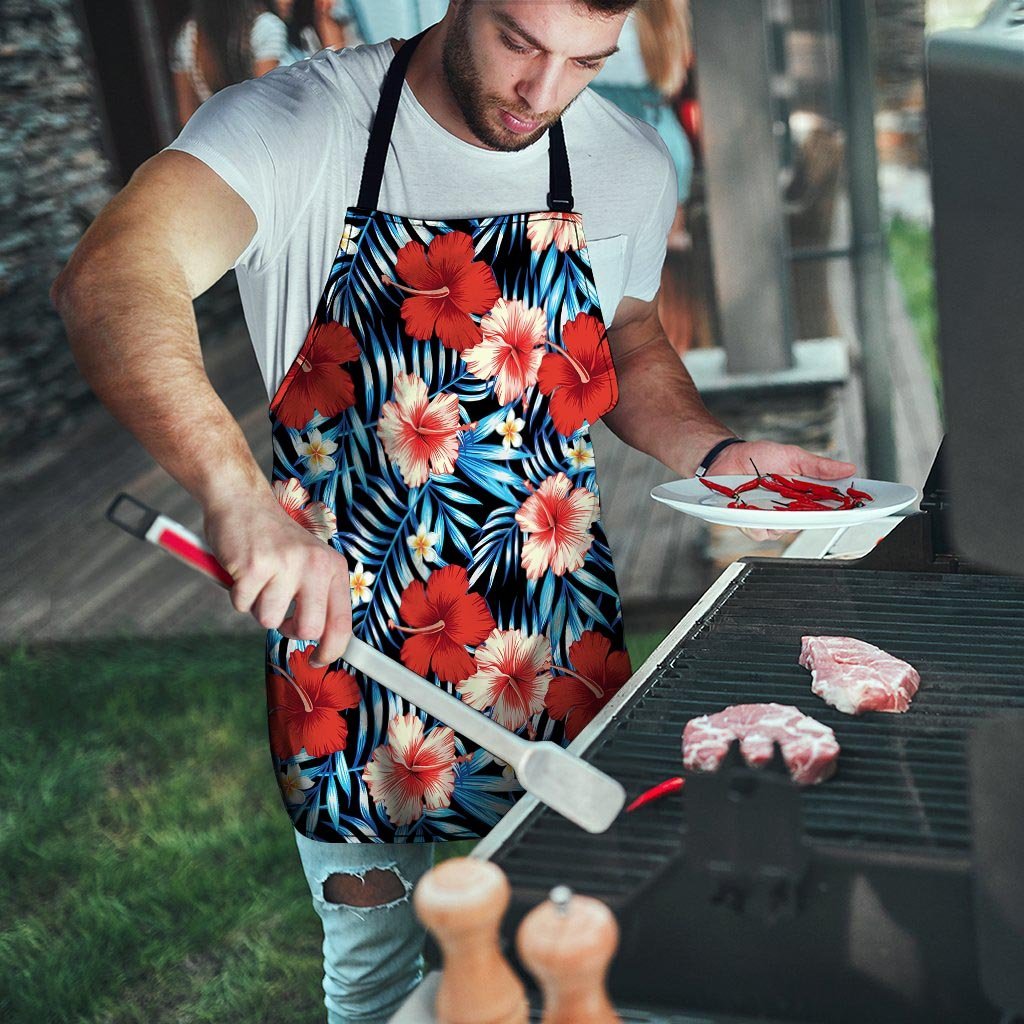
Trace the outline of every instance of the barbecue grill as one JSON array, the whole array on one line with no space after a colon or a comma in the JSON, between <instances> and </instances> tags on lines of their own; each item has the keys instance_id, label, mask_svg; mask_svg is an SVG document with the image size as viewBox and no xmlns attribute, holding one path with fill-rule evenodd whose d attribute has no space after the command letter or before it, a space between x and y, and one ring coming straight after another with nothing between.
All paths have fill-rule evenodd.
<instances>
[{"instance_id":1,"label":"barbecue grill","mask_svg":"<svg viewBox=\"0 0 1024 1024\"><path fill-rule=\"evenodd\" d=\"M995 727L1006 710L1024 712L1024 581L965 568L947 547L941 454L925 488L924 511L905 520L870 556L855 563L750 559L732 566L576 743L585 758L623 783L631 797L680 769L682 727L688 719L736 703L775 701L794 705L834 729L842 745L838 774L825 784L801 789L790 782L780 758L766 770L749 770L735 752L715 775L689 776L685 790L620 818L605 835L586 836L555 814L527 805L510 815L481 847L509 876L515 897L504 926L509 945L522 916L558 883L600 898L616 912L623 934L610 979L612 998L653 1011L796 1021L999 1021L1005 1018L984 990L978 955L970 764L977 775L986 769L968 755L972 726ZM857 636L917 666L923 685L907 715L843 716L810 693L808 673L797 664L802 634ZM999 973L996 989L1022 984ZM978 777L974 782L984 790L1003 781Z\"/></svg>"},{"instance_id":2,"label":"barbecue grill","mask_svg":"<svg viewBox=\"0 0 1024 1024\"><path fill-rule=\"evenodd\" d=\"M779 752L767 769L748 769L734 747L717 773L689 775L684 790L620 817L604 835L587 835L530 798L520 802L473 853L493 859L508 875L514 894L502 928L508 955L521 919L558 884L603 899L615 912L622 936L609 979L611 994L626 1024L723 1024L808 1022L1005 1024L1024 1019L1024 554L1019 523L1024 432L1018 388L1024 376L1024 342L1019 314L1005 299L1024 277L1024 194L1019 186L1024 136L1004 126L1024 123L1024 0L994 4L981 29L937 36L929 50L929 104L940 316L948 435L925 486L920 512L909 515L866 557L854 562L748 559L729 568L570 748L624 784L630 798L681 769L681 734L686 720L733 704L770 701L793 705L834 729L842 747L835 778L803 789L790 782ZM855 636L913 664L921 673L921 688L907 714L842 715L811 694L808 673L798 665L801 635Z\"/></svg>"},{"instance_id":3,"label":"barbecue grill","mask_svg":"<svg viewBox=\"0 0 1024 1024\"><path fill-rule=\"evenodd\" d=\"M625 784L630 798L681 768L681 732L686 720L739 702L789 703L834 729L842 749L835 778L801 790L790 782L779 753L768 769L750 770L734 749L717 773L689 776L684 790L619 818L606 835L586 836L532 801L522 802L478 848L508 873L515 895L504 926L509 951L521 917L558 883L607 901L618 917L622 940L608 981L625 1020L720 1023L743 1020L1003 1024L1024 1018L1024 578L1024 554L1019 523L1020 465L1024 444L1019 387L1024 375L1024 343L1019 315L1006 301L1024 276L1024 194L1020 187L1024 137L1004 125L1024 123L1024 2L1008 0L993 7L980 29L937 36L928 49L929 103L941 342L949 435L926 483L920 512L906 517L870 555L856 562L749 559L732 565L572 746L573 750ZM921 672L921 688L907 714L842 715L811 694L808 673L797 665L802 634L855 636L910 662Z\"/></svg>"}]
</instances>

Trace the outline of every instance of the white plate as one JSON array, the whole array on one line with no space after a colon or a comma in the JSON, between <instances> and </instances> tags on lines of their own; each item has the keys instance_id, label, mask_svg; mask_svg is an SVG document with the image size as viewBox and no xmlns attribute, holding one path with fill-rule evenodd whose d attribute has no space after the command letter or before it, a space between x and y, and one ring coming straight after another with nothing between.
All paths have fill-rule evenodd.
<instances>
[{"instance_id":1,"label":"white plate","mask_svg":"<svg viewBox=\"0 0 1024 1024\"><path fill-rule=\"evenodd\" d=\"M889 516L906 508L918 501L919 493L915 488L899 483L853 478L831 481L814 481L846 489L850 486L871 494L874 499L859 508L845 510L809 511L732 509L727 507L730 499L705 487L698 478L688 478L659 485L651 491L652 498L677 510L715 524L746 528L796 530L850 526ZM751 503L768 507L772 501L789 501L776 493L759 488L743 494L741 498ZM706 478L733 489L751 476L727 475Z\"/></svg>"}]
</instances>

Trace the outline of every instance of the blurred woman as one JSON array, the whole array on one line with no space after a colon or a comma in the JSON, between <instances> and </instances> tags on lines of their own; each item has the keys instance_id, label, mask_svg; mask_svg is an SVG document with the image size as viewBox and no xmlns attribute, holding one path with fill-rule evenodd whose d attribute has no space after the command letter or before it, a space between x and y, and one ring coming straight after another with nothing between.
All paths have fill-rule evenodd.
<instances>
[{"instance_id":1,"label":"blurred woman","mask_svg":"<svg viewBox=\"0 0 1024 1024\"><path fill-rule=\"evenodd\" d=\"M291 63L313 55L326 47L338 49L353 43L347 28L350 21L345 0L275 0L275 10L287 25L288 43L288 62Z\"/></svg>"},{"instance_id":2,"label":"blurred woman","mask_svg":"<svg viewBox=\"0 0 1024 1024\"><path fill-rule=\"evenodd\" d=\"M671 153L677 172L679 203L685 202L689 195L694 160L692 148L675 112L674 102L685 84L693 58L688 0L644 0L631 11L624 24L619 43L620 51L610 56L590 87L616 104L627 113L648 122L656 128Z\"/></svg>"},{"instance_id":3,"label":"blurred woman","mask_svg":"<svg viewBox=\"0 0 1024 1024\"><path fill-rule=\"evenodd\" d=\"M174 42L171 62L179 119L182 126L203 101L226 86L262 75L288 60L288 34L286 24L269 10L265 0L194 0L191 14L179 31Z\"/></svg>"}]
</instances>

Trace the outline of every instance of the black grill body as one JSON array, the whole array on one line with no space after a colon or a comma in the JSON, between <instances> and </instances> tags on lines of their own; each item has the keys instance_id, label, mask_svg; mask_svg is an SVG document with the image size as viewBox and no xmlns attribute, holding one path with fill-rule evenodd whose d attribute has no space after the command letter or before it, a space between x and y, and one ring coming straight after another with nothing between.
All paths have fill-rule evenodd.
<instances>
[{"instance_id":1,"label":"black grill body","mask_svg":"<svg viewBox=\"0 0 1024 1024\"><path fill-rule=\"evenodd\" d=\"M795 706L833 728L842 747L837 776L817 786L797 789L781 771L754 771L737 762L722 769L718 780L691 776L683 792L623 816L602 836L588 836L551 812L538 809L492 857L509 875L515 898L504 928L510 939L524 913L559 883L605 900L616 913L623 935L610 980L617 1001L676 1011L796 1021L987 1022L1002 1018L981 991L972 912L971 833L966 745L971 724L1009 709L1024 709L1024 580L968 573L885 571L832 564L780 560L747 562L708 611L658 664L582 755L624 783L631 798L667 776L680 774L682 726L691 718L738 703L774 701ZM907 714L841 715L810 692L809 673L798 665L801 635L811 635L856 636L912 663L922 675L921 688Z\"/></svg>"}]
</instances>

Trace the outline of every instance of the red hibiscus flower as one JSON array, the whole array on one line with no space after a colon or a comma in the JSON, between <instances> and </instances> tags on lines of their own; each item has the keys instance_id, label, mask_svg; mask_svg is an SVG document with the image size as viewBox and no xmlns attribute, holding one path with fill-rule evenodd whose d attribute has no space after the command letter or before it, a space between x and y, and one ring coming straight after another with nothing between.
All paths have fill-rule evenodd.
<instances>
[{"instance_id":1,"label":"red hibiscus flower","mask_svg":"<svg viewBox=\"0 0 1024 1024\"><path fill-rule=\"evenodd\" d=\"M464 647L481 643L495 627L496 623L483 598L475 593L468 592L468 576L464 567L451 565L431 572L425 587L421 581L413 581L403 592L400 607L401 618L411 626L402 627L389 620L390 627L410 635L401 648L401 661L412 670L423 677L432 669L443 681L456 683L467 678L475 670L474 660Z\"/></svg>"},{"instance_id":2,"label":"red hibiscus flower","mask_svg":"<svg viewBox=\"0 0 1024 1024\"><path fill-rule=\"evenodd\" d=\"M408 334L419 340L430 340L435 333L444 345L459 352L481 340L481 330L470 314L483 314L489 310L500 296L492 268L485 262L475 261L472 239L466 232L452 231L434 237L426 249L418 240L407 243L399 252L395 272L412 287L402 286L384 274L382 282L411 294L402 304L401 313Z\"/></svg>"},{"instance_id":3,"label":"red hibiscus flower","mask_svg":"<svg viewBox=\"0 0 1024 1024\"><path fill-rule=\"evenodd\" d=\"M389 819L396 825L413 824L426 811L449 807L454 786L455 747L453 730L446 726L436 726L425 735L423 723L416 715L408 714L390 719L387 741L374 750L362 775L373 801L384 804Z\"/></svg>"},{"instance_id":4,"label":"red hibiscus flower","mask_svg":"<svg viewBox=\"0 0 1024 1024\"><path fill-rule=\"evenodd\" d=\"M594 538L590 528L600 514L597 496L584 487L575 488L566 474L560 473L548 478L529 496L515 515L516 522L529 537L522 549L521 563L529 579L537 579L551 568L557 576L580 569Z\"/></svg>"},{"instance_id":5,"label":"red hibiscus flower","mask_svg":"<svg viewBox=\"0 0 1024 1024\"><path fill-rule=\"evenodd\" d=\"M324 417L334 416L354 404L355 392L352 377L340 364L358 359L360 354L359 342L348 327L336 322L314 322L295 361L284 378L271 404L271 410L283 425L296 429L302 429L317 412Z\"/></svg>"},{"instance_id":6,"label":"red hibiscus flower","mask_svg":"<svg viewBox=\"0 0 1024 1024\"><path fill-rule=\"evenodd\" d=\"M573 741L629 678L632 672L627 651L611 651L611 640L597 631L587 630L569 648L569 657L574 669L555 666L552 670L554 675L548 687L545 705L551 718L564 721L567 738Z\"/></svg>"},{"instance_id":7,"label":"red hibiscus flower","mask_svg":"<svg viewBox=\"0 0 1024 1024\"><path fill-rule=\"evenodd\" d=\"M546 395L551 395L550 411L558 432L565 436L571 435L585 422L594 422L614 407L618 398L617 382L607 344L603 344L604 329L599 320L588 314L579 314L573 321L566 323L562 330L563 347L551 343L557 351L547 353L542 360L538 376L539 389Z\"/></svg>"},{"instance_id":8,"label":"red hibiscus flower","mask_svg":"<svg viewBox=\"0 0 1024 1024\"><path fill-rule=\"evenodd\" d=\"M310 757L323 756L345 748L347 741L347 724L340 712L358 705L361 698L355 679L347 671L313 668L308 664L315 647L309 646L288 656L288 672L271 663L268 667L270 745L276 757L287 758L296 755L304 748Z\"/></svg>"}]
</instances>

